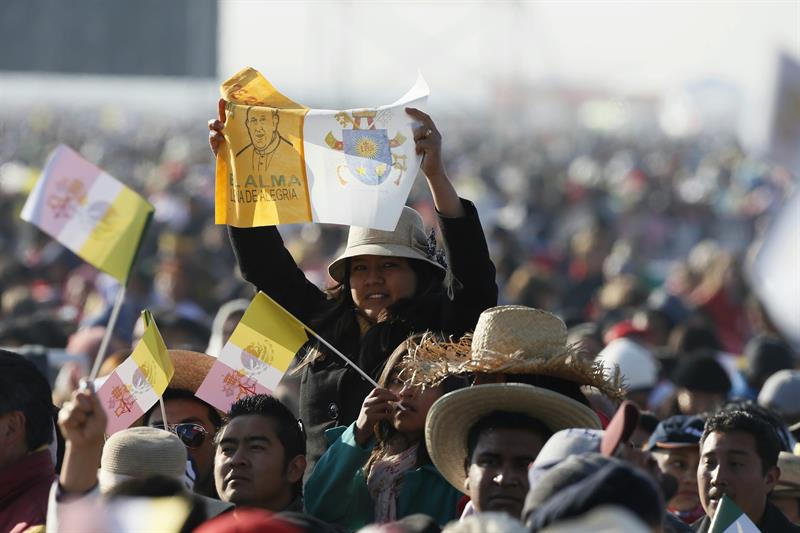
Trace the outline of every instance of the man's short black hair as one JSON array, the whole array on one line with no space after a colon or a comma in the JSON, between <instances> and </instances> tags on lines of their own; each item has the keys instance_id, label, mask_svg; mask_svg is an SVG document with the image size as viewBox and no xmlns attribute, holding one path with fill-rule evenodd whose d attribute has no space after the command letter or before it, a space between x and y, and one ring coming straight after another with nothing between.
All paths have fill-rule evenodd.
<instances>
[{"instance_id":1,"label":"man's short black hair","mask_svg":"<svg viewBox=\"0 0 800 533\"><path fill-rule=\"evenodd\" d=\"M288 467L290 461L297 456L306 454L306 436L301 421L295 418L291 411L278 399L268 395L261 394L245 397L235 402L231 407L227 416L227 423L240 416L251 415L257 415L269 418L274 422L276 434L284 449L284 473ZM302 477L294 486L294 497L302 495ZM224 432L219 430L214 443L218 445Z\"/></svg>"},{"instance_id":2,"label":"man's short black hair","mask_svg":"<svg viewBox=\"0 0 800 533\"><path fill-rule=\"evenodd\" d=\"M25 415L26 437L26 445L29 452L52 442L54 429L53 420L52 392L48 381L32 362L17 354L0 349L0 415L15 411L20 411Z\"/></svg>"},{"instance_id":3,"label":"man's short black hair","mask_svg":"<svg viewBox=\"0 0 800 533\"><path fill-rule=\"evenodd\" d=\"M553 433L546 425L539 420L525 414L515 412L499 411L493 411L480 419L471 427L467 435L467 448L468 452L467 459L468 463L472 463L473 455L481 436L487 431L501 429L509 429L529 431L540 436L543 442L547 441Z\"/></svg>"},{"instance_id":4,"label":"man's short black hair","mask_svg":"<svg viewBox=\"0 0 800 533\"><path fill-rule=\"evenodd\" d=\"M706 439L712 432L727 433L738 431L751 434L755 442L756 451L762 461L762 472L766 473L769 469L776 466L781 448L780 440L773 426L762 416L753 410L733 409L723 409L710 416L706 421L704 431L700 441L701 450Z\"/></svg>"},{"instance_id":5,"label":"man's short black hair","mask_svg":"<svg viewBox=\"0 0 800 533\"><path fill-rule=\"evenodd\" d=\"M301 423L281 401L269 395L262 394L258 395L248 396L237 401L232 405L227 416L228 423L237 417L247 415L258 415L272 419L275 423L276 434L285 450L285 461L287 465L290 460L298 455L306 455L306 437Z\"/></svg>"}]
</instances>

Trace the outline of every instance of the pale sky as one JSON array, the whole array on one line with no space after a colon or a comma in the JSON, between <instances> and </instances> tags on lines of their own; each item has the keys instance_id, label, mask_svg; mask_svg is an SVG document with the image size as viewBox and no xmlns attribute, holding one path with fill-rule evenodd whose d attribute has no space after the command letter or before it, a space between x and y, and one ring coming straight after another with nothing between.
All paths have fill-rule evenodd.
<instances>
[{"instance_id":1,"label":"pale sky","mask_svg":"<svg viewBox=\"0 0 800 533\"><path fill-rule=\"evenodd\" d=\"M760 93L773 70L776 51L782 50L800 58L800 1L573 1L390 1L294 1L220 0L219 73L222 79L248 64L257 68L280 89L314 108L387 103L401 95L413 82L419 68L432 88L432 106L438 97L449 102L482 97L493 79L512 78L586 84L632 92L660 93L700 79L718 78L738 84L748 93ZM376 102L359 101L367 95Z\"/></svg>"}]
</instances>

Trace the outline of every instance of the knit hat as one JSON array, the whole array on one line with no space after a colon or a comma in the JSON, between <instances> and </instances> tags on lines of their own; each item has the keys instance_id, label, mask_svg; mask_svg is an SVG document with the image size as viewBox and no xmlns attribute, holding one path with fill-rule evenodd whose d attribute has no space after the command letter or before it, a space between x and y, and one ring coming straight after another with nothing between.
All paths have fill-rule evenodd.
<instances>
[{"instance_id":1,"label":"knit hat","mask_svg":"<svg viewBox=\"0 0 800 533\"><path fill-rule=\"evenodd\" d=\"M758 396L758 405L771 409L780 415L789 425L800 421L800 370L782 370L767 378Z\"/></svg>"},{"instance_id":2,"label":"knit hat","mask_svg":"<svg viewBox=\"0 0 800 533\"><path fill-rule=\"evenodd\" d=\"M693 391L726 394L731 390L731 382L727 373L717 360L711 355L696 354L687 356L680 360L672 376L672 380L675 385Z\"/></svg>"},{"instance_id":3,"label":"knit hat","mask_svg":"<svg viewBox=\"0 0 800 533\"><path fill-rule=\"evenodd\" d=\"M443 272L447 269L435 259L435 250L430 249L429 240L425 233L422 219L418 212L405 205L394 231L387 231L351 226L349 231L347 244L343 252L329 265L328 270L331 277L341 284L344 280L346 259L364 255L372 255L415 259L426 262L436 267Z\"/></svg>"},{"instance_id":4,"label":"knit hat","mask_svg":"<svg viewBox=\"0 0 800 533\"><path fill-rule=\"evenodd\" d=\"M608 377L615 376L618 371L626 388L631 391L650 389L657 383L658 369L654 356L651 351L639 344L627 338L620 338L612 341L598 354L597 359L602 365Z\"/></svg>"},{"instance_id":5,"label":"knit hat","mask_svg":"<svg viewBox=\"0 0 800 533\"><path fill-rule=\"evenodd\" d=\"M759 336L750 340L744 347L743 354L746 365L743 372L751 387L758 388L769 377L779 371L794 368L794 358L791 348L784 342L775 338L764 336Z\"/></svg>"},{"instance_id":6,"label":"knit hat","mask_svg":"<svg viewBox=\"0 0 800 533\"><path fill-rule=\"evenodd\" d=\"M100 491L105 493L122 480L134 477L139 478L155 475L162 475L183 480L186 466L187 456L186 448L181 441L174 433L151 427L133 427L113 434L106 442L103 448L98 479Z\"/></svg>"},{"instance_id":7,"label":"knit hat","mask_svg":"<svg viewBox=\"0 0 800 533\"><path fill-rule=\"evenodd\" d=\"M561 476L561 470L574 468L570 461L565 461L539 480L538 484L528 494L523 512L526 524L531 530L536 531L563 520L580 516L601 505L618 505L634 513L651 527L659 526L663 520L665 504L658 488L648 475L629 464L612 458L604 458L605 464L577 480L569 480L566 484Z\"/></svg>"}]
</instances>

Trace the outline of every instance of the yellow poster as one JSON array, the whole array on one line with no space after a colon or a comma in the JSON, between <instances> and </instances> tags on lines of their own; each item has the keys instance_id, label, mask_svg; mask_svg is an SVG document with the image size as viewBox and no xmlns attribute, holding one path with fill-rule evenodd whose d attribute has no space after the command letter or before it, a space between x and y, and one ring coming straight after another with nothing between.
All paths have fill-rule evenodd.
<instances>
[{"instance_id":1,"label":"yellow poster","mask_svg":"<svg viewBox=\"0 0 800 533\"><path fill-rule=\"evenodd\" d=\"M308 109L286 98L255 70L247 68L224 83L221 92L226 101L225 145L221 148L217 161L216 206L216 221L241 227L283 224L310 221L311 213L303 150L303 118Z\"/></svg>"}]
</instances>

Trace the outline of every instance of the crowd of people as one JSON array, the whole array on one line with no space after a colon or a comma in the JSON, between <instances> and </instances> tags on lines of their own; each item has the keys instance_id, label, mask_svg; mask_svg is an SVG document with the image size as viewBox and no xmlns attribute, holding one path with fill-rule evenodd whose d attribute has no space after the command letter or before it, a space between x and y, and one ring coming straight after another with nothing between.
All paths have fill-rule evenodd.
<instances>
[{"instance_id":1,"label":"crowd of people","mask_svg":"<svg viewBox=\"0 0 800 533\"><path fill-rule=\"evenodd\" d=\"M213 225L213 162L200 121L164 125L145 115L36 109L0 124L0 251L0 528L4 531L363 531L707 531L719 508L730 500L763 531L800 531L800 355L773 324L744 273L767 226L795 184L789 172L748 157L734 144L701 138L677 140L659 136L628 138L574 128L536 133L524 142L452 117L435 124L429 115L411 108L422 174L394 231L314 226L227 228ZM127 356L141 335L140 310L151 309L175 369L163 401L128 429L106 436L106 414L86 376L106 331L116 283L16 217L39 167L57 143L67 143L145 195L156 207L154 223L146 234L101 373L108 374ZM275 396L242 396L226 414L194 396L255 290L264 291L354 361L360 373L315 339L301 347ZM215 153L223 139L224 121L211 120L207 135Z\"/></svg>"}]
</instances>

